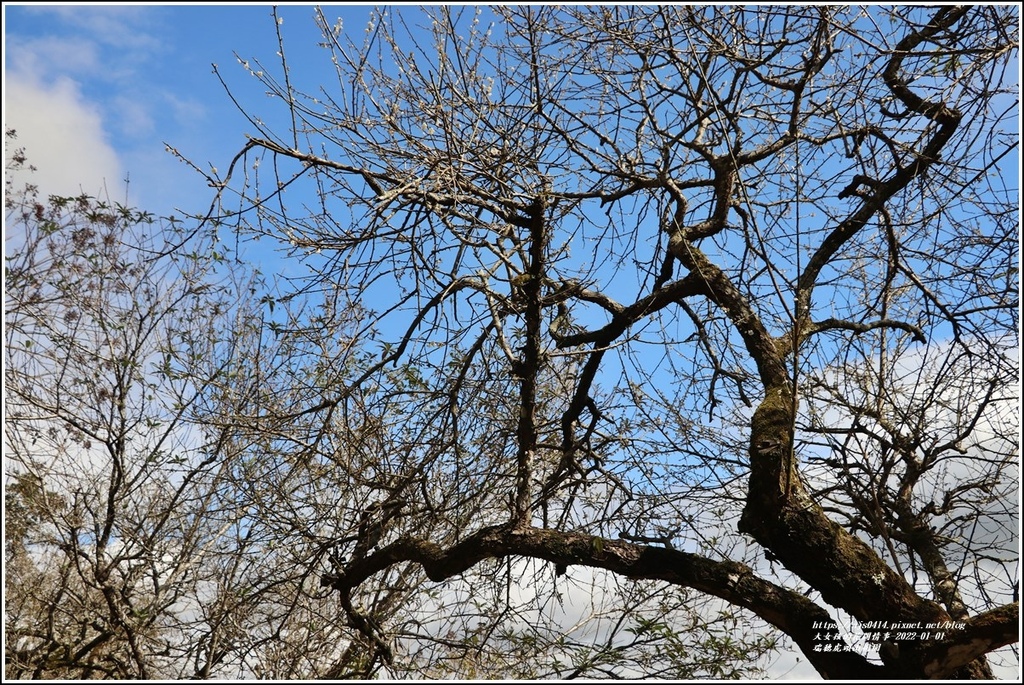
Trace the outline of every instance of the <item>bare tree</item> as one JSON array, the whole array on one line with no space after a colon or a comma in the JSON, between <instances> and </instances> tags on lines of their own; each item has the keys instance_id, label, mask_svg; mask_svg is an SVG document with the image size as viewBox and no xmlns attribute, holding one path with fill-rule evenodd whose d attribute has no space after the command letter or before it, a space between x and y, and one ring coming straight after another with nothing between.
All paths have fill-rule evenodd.
<instances>
[{"instance_id":1,"label":"bare tree","mask_svg":"<svg viewBox=\"0 0 1024 685\"><path fill-rule=\"evenodd\" d=\"M310 674L304 663L288 666L278 659L290 642L280 636L303 616L303 581L321 591L318 575L307 562L323 556L323 549L279 533L274 481L252 482L254 442L244 432L243 412L266 387L258 371L261 358L285 355L254 308L265 284L243 264L234 262L213 234L92 197L40 199L35 188L15 189L12 174L7 178L5 302L5 674L11 678L162 678L249 677L266 672L269 659L287 678ZM335 618L310 630L347 640L353 631ZM25 167L24 153L13 152L8 172ZM295 489L286 492L290 506L298 506Z\"/></svg>"},{"instance_id":2,"label":"bare tree","mask_svg":"<svg viewBox=\"0 0 1024 685\"><path fill-rule=\"evenodd\" d=\"M359 45L321 11L315 13L333 79L306 93L295 84L313 73L288 62L281 22L279 67L239 60L284 111L245 110L253 129L217 186L219 217L247 233L279 240L313 268L292 297L323 291L373 312L353 335L369 356L357 371L322 360L324 379L305 373L280 389L289 406L262 408L251 430L279 436L333 479L356 483L368 507L345 518L336 565L322 579L373 656L389 662L409 632L436 645L426 661L442 659L437 629L412 631L364 591L372 578L494 579L509 590L494 605L514 612L525 600L514 588L547 588L602 569L632 582L655 581L725 601L786 635L823 676L850 678L984 677L992 674L985 655L1019 640L1015 548L1018 412L1016 112L1017 13L1012 7L662 7L441 9L427 13L377 11ZM473 638L480 645L501 645L493 615ZM523 573L523 559L548 561L555 574ZM449 642L461 656L472 630L464 624Z\"/></svg>"},{"instance_id":3,"label":"bare tree","mask_svg":"<svg viewBox=\"0 0 1024 685\"><path fill-rule=\"evenodd\" d=\"M231 301L230 282L210 280L213 259L177 249L189 240L180 223L161 223L149 214L89 197L40 199L35 188L17 189L7 177L5 293L5 494L6 676L17 678L130 678L173 677L202 670L198 637L215 633L196 616L206 588L216 574L220 527L238 523L238 516L218 515L218 449L189 424L190 413L216 382L215 371L202 376L199 360L218 340ZM8 172L24 166L24 154L18 151L10 158Z\"/></svg>"}]
</instances>

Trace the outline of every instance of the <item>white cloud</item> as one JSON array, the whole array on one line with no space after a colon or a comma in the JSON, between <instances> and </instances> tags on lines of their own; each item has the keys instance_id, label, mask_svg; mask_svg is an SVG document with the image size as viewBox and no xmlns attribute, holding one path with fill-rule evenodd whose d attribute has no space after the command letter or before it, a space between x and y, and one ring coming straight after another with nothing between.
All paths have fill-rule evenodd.
<instances>
[{"instance_id":1,"label":"white cloud","mask_svg":"<svg viewBox=\"0 0 1024 685\"><path fill-rule=\"evenodd\" d=\"M149 82L139 78L161 43L150 30L156 17L150 7L78 7L41 6L20 8L23 14L45 20L46 30L40 33L5 33L4 124L18 133L12 147L25 148L28 162L39 170L23 180L38 185L43 194L73 195L83 193L125 201L125 179L128 162L126 147L152 136L155 128L153 95L144 91ZM151 145L162 150L158 140Z\"/></svg>"},{"instance_id":2,"label":"white cloud","mask_svg":"<svg viewBox=\"0 0 1024 685\"><path fill-rule=\"evenodd\" d=\"M24 180L39 185L42 194L75 195L83 192L92 195L105 195L104 188L109 190L111 198L120 197L123 175L122 166L114 149L107 140L99 109L86 101L75 82L64 76L46 84L30 73L16 71L5 75L4 102L5 128L18 132L14 147L24 148L29 163L39 170L30 177L25 176Z\"/></svg>"},{"instance_id":3,"label":"white cloud","mask_svg":"<svg viewBox=\"0 0 1024 685\"><path fill-rule=\"evenodd\" d=\"M91 194L145 208L158 214L185 207L207 188L202 180L165 151L164 140L186 151L212 148L219 139L209 140L205 101L191 90L175 92L189 74L167 69L167 63L176 53L173 41L174 25L164 24L164 7L28 6L17 8L21 16L35 20L20 30L11 28L5 35L5 127L16 129L18 136L11 147L25 148L28 162L39 171L15 180L36 183L44 194ZM124 182L130 177L130 193Z\"/></svg>"}]
</instances>

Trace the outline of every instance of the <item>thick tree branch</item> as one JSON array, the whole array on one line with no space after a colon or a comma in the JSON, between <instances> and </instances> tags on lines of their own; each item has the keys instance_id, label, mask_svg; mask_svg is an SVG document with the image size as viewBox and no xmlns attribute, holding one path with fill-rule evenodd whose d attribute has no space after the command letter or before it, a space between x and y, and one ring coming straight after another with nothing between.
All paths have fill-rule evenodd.
<instances>
[{"instance_id":1,"label":"thick tree branch","mask_svg":"<svg viewBox=\"0 0 1024 685\"><path fill-rule=\"evenodd\" d=\"M950 629L948 637L929 646L924 652L922 659L923 671L927 677L934 679L950 678L956 671L988 653L1001 647L1018 642L1020 637L1019 602L1013 602L968 619L960 630Z\"/></svg>"},{"instance_id":2,"label":"thick tree branch","mask_svg":"<svg viewBox=\"0 0 1024 685\"><path fill-rule=\"evenodd\" d=\"M536 198L531 208L529 226L530 235L529 258L524 282L521 287L524 312L525 336L521 357L516 363L520 386L520 403L517 427L517 464L514 509L514 519L517 525L524 525L530 520L531 486L534 461L538 445L538 439L536 422L538 383L542 362L542 284L547 255L547 233L549 229L545 213L547 198L542 195Z\"/></svg>"},{"instance_id":3,"label":"thick tree branch","mask_svg":"<svg viewBox=\"0 0 1024 685\"><path fill-rule=\"evenodd\" d=\"M346 594L371 576L397 563L411 562L420 564L431 580L438 582L459 575L484 559L516 556L541 559L565 566L579 565L605 569L633 579L659 580L705 592L747 609L792 637L820 673L836 677L873 678L884 677L885 671L854 652L827 652L815 650L815 635L822 633L821 625L831 623L829 614L805 596L759 578L750 567L735 562L711 560L698 555L660 547L646 546L582 534L535 528L515 529L504 525L484 529L447 549L427 540L402 538L364 559L354 561L341 573L324 575L320 582Z\"/></svg>"}]
</instances>

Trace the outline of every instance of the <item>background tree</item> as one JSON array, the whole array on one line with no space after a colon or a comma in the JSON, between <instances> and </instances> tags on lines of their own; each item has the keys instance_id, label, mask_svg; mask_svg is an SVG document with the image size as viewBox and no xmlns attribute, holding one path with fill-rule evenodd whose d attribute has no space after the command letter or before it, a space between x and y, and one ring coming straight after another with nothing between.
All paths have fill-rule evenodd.
<instances>
[{"instance_id":1,"label":"background tree","mask_svg":"<svg viewBox=\"0 0 1024 685\"><path fill-rule=\"evenodd\" d=\"M232 294L228 282L211 280L213 259L180 249L182 244L199 247L175 221L161 223L149 214L87 196L41 199L34 187L15 188L12 173L6 179L5 350L5 522L6 676L18 678L129 678L172 677L202 672L216 664L215 651L198 644L215 638L217 615L197 616L206 593L217 578L223 531L240 520L220 509L219 449L189 423L196 406L218 381L207 350L221 340ZM24 167L24 154L18 150L8 159L8 173Z\"/></svg>"},{"instance_id":2,"label":"background tree","mask_svg":"<svg viewBox=\"0 0 1024 685\"><path fill-rule=\"evenodd\" d=\"M299 489L273 479L273 452L255 453L263 443L247 435L241 413L268 387L259 369L280 372L286 361L296 366L297 345L277 340L259 312L259 294L269 287L243 263L229 258L213 233L91 197L41 199L35 187L15 188L14 180L27 163L22 150L9 155L6 193L5 348L5 674L12 678L73 678L306 677L326 670L297 647L350 641L353 631L335 616L318 621L307 604L304 581L323 596L314 567L325 551L281 530L281 510L301 506ZM340 658L323 648L318 659L336 665ZM335 507L350 493L331 491L328 501Z\"/></svg>"},{"instance_id":3,"label":"background tree","mask_svg":"<svg viewBox=\"0 0 1024 685\"><path fill-rule=\"evenodd\" d=\"M1016 581L1018 342L1016 135L1017 12L1009 7L671 7L441 9L427 13L378 12L358 45L322 12L315 14L334 81L289 63L280 22L280 67L239 60L285 112L248 111L250 138L216 184L222 211L243 233L282 241L313 270L295 294L328 288L373 310L376 319L355 336L379 355L367 370L338 387L266 418L275 427L295 418L323 433L358 410L390 423L385 444L349 473L377 507L373 541L323 577L354 624L386 659L407 629L379 612L361 589L370 578L420 569L433 582L504 568L505 587L546 586L545 571L520 559L551 561L556 585L596 569L698 591L746 610L789 638L823 676L905 678L990 675L986 654L1018 640ZM814 624L834 618L855 633L824 640ZM912 625L856 638L860 621ZM509 591L495 603L511 612L518 603ZM474 639L497 645L494 630Z\"/></svg>"}]
</instances>

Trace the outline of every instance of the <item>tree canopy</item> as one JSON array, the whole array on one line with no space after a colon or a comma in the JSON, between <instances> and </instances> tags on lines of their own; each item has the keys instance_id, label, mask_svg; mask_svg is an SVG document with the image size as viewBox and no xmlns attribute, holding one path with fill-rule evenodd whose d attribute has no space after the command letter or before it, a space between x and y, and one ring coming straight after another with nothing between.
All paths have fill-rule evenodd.
<instances>
[{"instance_id":1,"label":"tree canopy","mask_svg":"<svg viewBox=\"0 0 1024 685\"><path fill-rule=\"evenodd\" d=\"M306 270L251 306L244 348L212 349L196 418L243 515L231 520L238 539L266 554L249 586L274 602L248 615L271 617L258 651L233 633L216 664L260 654L261 668L306 657L308 672L329 677L398 673L425 675L735 677L782 636L825 678L991 678L993 663L1013 662L1019 637L1016 548L1019 420L1017 8L979 5L930 7L776 6L449 7L376 11L362 35L315 9L324 69L290 59L287 26L278 20L278 61L238 60L270 104L249 105L244 85L216 70L252 125L237 156L207 176L217 194L202 227L278 245ZM569 629L564 596L582 588L592 597L591 614ZM237 586L217 596L237 603Z\"/></svg>"}]
</instances>

